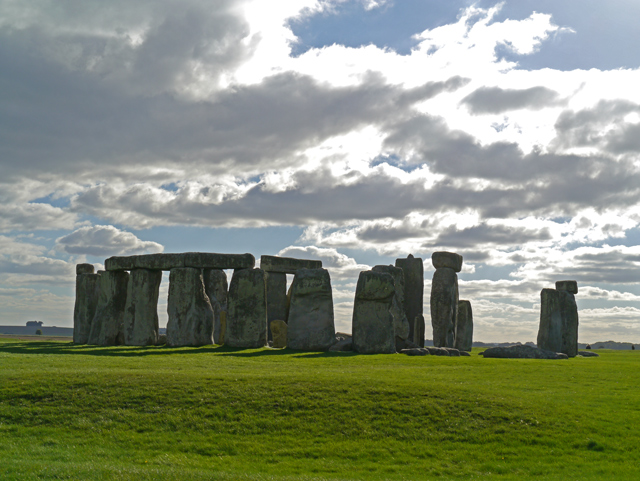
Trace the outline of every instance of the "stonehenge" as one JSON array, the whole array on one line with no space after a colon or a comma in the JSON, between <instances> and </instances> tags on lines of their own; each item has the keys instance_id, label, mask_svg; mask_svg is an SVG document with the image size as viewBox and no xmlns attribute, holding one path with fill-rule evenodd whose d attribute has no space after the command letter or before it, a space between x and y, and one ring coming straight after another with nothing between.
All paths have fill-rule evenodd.
<instances>
[{"instance_id":1,"label":"stonehenge","mask_svg":"<svg viewBox=\"0 0 640 481\"><path fill-rule=\"evenodd\" d=\"M555 289L541 289L541 302L540 321L537 342L539 348L546 350L565 354L570 357L575 357L578 352L578 313L575 299L578 289L576 281L557 281Z\"/></svg>"}]
</instances>

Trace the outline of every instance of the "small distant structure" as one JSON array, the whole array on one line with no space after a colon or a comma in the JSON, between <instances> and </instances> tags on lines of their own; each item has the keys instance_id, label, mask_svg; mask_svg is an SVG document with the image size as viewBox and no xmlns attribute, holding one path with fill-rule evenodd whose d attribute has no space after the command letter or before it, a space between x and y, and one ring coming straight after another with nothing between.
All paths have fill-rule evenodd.
<instances>
[{"instance_id":1,"label":"small distant structure","mask_svg":"<svg viewBox=\"0 0 640 481\"><path fill-rule=\"evenodd\" d=\"M42 327L43 323L43 321L27 321L26 324L27 327Z\"/></svg>"}]
</instances>

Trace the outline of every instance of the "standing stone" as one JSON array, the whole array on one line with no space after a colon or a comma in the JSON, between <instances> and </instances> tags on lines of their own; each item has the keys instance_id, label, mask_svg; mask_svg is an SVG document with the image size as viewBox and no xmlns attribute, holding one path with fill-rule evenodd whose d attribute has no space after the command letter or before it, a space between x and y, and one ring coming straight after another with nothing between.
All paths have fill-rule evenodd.
<instances>
[{"instance_id":1,"label":"standing stone","mask_svg":"<svg viewBox=\"0 0 640 481\"><path fill-rule=\"evenodd\" d=\"M455 348L461 351L471 351L473 339L473 318L470 300L460 300L458 304L458 315L456 325Z\"/></svg>"},{"instance_id":2,"label":"standing stone","mask_svg":"<svg viewBox=\"0 0 640 481\"><path fill-rule=\"evenodd\" d=\"M413 320L418 316L423 316L423 310L424 281L423 262L421 258L415 258L410 254L406 259L402 258L396 259L395 265L403 270L404 276L404 308L405 314L408 320ZM410 326L409 339L415 339L413 322L409 322Z\"/></svg>"},{"instance_id":3,"label":"standing stone","mask_svg":"<svg viewBox=\"0 0 640 481\"><path fill-rule=\"evenodd\" d=\"M295 275L291 287L290 306L288 319L287 346L291 349L314 351L327 351L335 342L335 330L332 291L329 273L326 269L318 268L316 269L299 269Z\"/></svg>"},{"instance_id":4,"label":"standing stone","mask_svg":"<svg viewBox=\"0 0 640 481\"><path fill-rule=\"evenodd\" d=\"M375 266L372 270L375 272L385 272L391 275L394 279L395 293L392 305L392 313L394 320L395 335L398 341L407 340L412 330L404 310L404 273L401 268L390 265L381 265L379 266Z\"/></svg>"},{"instance_id":5,"label":"standing stone","mask_svg":"<svg viewBox=\"0 0 640 481\"><path fill-rule=\"evenodd\" d=\"M273 348L283 348L287 347L287 335L288 325L284 321L280 320L274 320L270 322L270 329L273 335Z\"/></svg>"},{"instance_id":6,"label":"standing stone","mask_svg":"<svg viewBox=\"0 0 640 481\"><path fill-rule=\"evenodd\" d=\"M277 320L283 320L287 319L287 279L285 273L271 272L266 272L267 292L267 317L269 329L268 330L268 340L273 340L273 336L271 330L271 322Z\"/></svg>"},{"instance_id":7,"label":"standing stone","mask_svg":"<svg viewBox=\"0 0 640 481\"><path fill-rule=\"evenodd\" d=\"M226 331L227 321L226 322L227 317L227 313L226 311L222 311L220 315L220 334L218 340L217 338L217 342L220 346L221 345L225 344Z\"/></svg>"},{"instance_id":8,"label":"standing stone","mask_svg":"<svg viewBox=\"0 0 640 481\"><path fill-rule=\"evenodd\" d=\"M542 349L566 354L570 357L576 357L578 350L578 313L574 294L567 290L541 289L541 304L540 323L537 341L538 347Z\"/></svg>"},{"instance_id":9,"label":"standing stone","mask_svg":"<svg viewBox=\"0 0 640 481\"><path fill-rule=\"evenodd\" d=\"M353 340L353 350L360 353L396 353L396 348L394 318L391 311L395 292L394 278L389 273L370 271L364 271L360 273L356 289L352 322Z\"/></svg>"},{"instance_id":10,"label":"standing stone","mask_svg":"<svg viewBox=\"0 0 640 481\"><path fill-rule=\"evenodd\" d=\"M229 288L227 317L226 322L225 344L231 347L244 348L257 348L264 347L267 343L267 324L266 279L265 272L260 269L243 269L234 271Z\"/></svg>"},{"instance_id":11,"label":"standing stone","mask_svg":"<svg viewBox=\"0 0 640 481\"><path fill-rule=\"evenodd\" d=\"M166 330L168 346L197 346L213 344L213 331L214 315L212 306L206 293L201 269L187 267L171 269L167 309L168 319Z\"/></svg>"},{"instance_id":12,"label":"standing stone","mask_svg":"<svg viewBox=\"0 0 640 481\"><path fill-rule=\"evenodd\" d=\"M94 317L100 294L100 275L92 273L94 269L92 265L81 264L77 266L76 287L76 295L74 311L74 319L73 342L77 344L88 344L92 322ZM77 269L81 266L91 266L91 273L86 269Z\"/></svg>"},{"instance_id":13,"label":"standing stone","mask_svg":"<svg viewBox=\"0 0 640 481\"><path fill-rule=\"evenodd\" d=\"M126 345L142 346L149 345L156 345L158 341L158 317L157 308L160 284L162 279L162 270L134 269L130 274L124 320L124 340Z\"/></svg>"},{"instance_id":14,"label":"standing stone","mask_svg":"<svg viewBox=\"0 0 640 481\"><path fill-rule=\"evenodd\" d=\"M419 315L415 317L413 325L413 332L414 336L412 342L419 347L423 348L425 343L425 320L423 315Z\"/></svg>"},{"instance_id":15,"label":"standing stone","mask_svg":"<svg viewBox=\"0 0 640 481\"><path fill-rule=\"evenodd\" d=\"M94 317L92 323L89 338L89 344L108 346L119 345L124 344L124 315L127 297L129 274L125 271L105 271L100 274L100 294Z\"/></svg>"},{"instance_id":16,"label":"standing stone","mask_svg":"<svg viewBox=\"0 0 640 481\"><path fill-rule=\"evenodd\" d=\"M453 268L442 267L436 269L433 277L432 284L430 302L432 326L433 330L433 343L435 347L454 347L455 334L458 306L458 288L457 275Z\"/></svg>"},{"instance_id":17,"label":"standing stone","mask_svg":"<svg viewBox=\"0 0 640 481\"><path fill-rule=\"evenodd\" d=\"M226 273L220 269L203 269L203 277L206 293L209 298L211 304L214 311L214 342L217 344L223 344L220 342L221 332L221 318L222 312L227 312L227 296L228 286Z\"/></svg>"}]
</instances>

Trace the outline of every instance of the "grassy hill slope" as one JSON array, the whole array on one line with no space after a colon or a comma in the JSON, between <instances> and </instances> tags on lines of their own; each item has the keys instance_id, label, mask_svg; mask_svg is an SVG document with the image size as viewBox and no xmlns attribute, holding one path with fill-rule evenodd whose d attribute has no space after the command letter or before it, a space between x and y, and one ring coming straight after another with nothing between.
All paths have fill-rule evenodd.
<instances>
[{"instance_id":1,"label":"grassy hill slope","mask_svg":"<svg viewBox=\"0 0 640 481\"><path fill-rule=\"evenodd\" d=\"M471 358L419 357L341 353L323 354L268 350L232 350L224 347L178 348L89 347L57 342L0 341L0 479L221 479L307 480L332 479L517 479L540 477L547 479L640 479L640 351L599 351L600 358L578 358L561 361L483 359L475 350Z\"/></svg>"}]
</instances>

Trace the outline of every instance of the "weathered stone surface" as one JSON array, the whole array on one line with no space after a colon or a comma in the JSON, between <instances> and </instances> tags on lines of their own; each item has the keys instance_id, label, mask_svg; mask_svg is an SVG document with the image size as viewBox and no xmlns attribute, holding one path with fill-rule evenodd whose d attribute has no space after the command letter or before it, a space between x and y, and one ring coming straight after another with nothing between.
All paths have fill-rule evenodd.
<instances>
[{"instance_id":1,"label":"weathered stone surface","mask_svg":"<svg viewBox=\"0 0 640 481\"><path fill-rule=\"evenodd\" d=\"M217 344L221 345L225 344L226 331L227 321L226 322L227 317L227 313L226 311L222 311L220 315L220 334L217 340L216 341Z\"/></svg>"},{"instance_id":2,"label":"weathered stone surface","mask_svg":"<svg viewBox=\"0 0 640 481\"><path fill-rule=\"evenodd\" d=\"M257 348L264 347L267 343L267 314L266 291L266 279L265 272L261 269L242 269L234 271L229 288L228 301L228 309L226 319L226 325L225 344L231 347L244 348Z\"/></svg>"},{"instance_id":3,"label":"weathered stone surface","mask_svg":"<svg viewBox=\"0 0 640 481\"><path fill-rule=\"evenodd\" d=\"M410 325L410 330L408 338L415 342L414 327L413 321L417 315L423 315L424 276L423 267L423 262L421 258L415 258L411 254L406 258L400 258L396 259L395 265L403 270L404 276L404 310Z\"/></svg>"},{"instance_id":4,"label":"weathered stone surface","mask_svg":"<svg viewBox=\"0 0 640 481\"><path fill-rule=\"evenodd\" d=\"M391 311L395 289L393 277L387 273L371 271L364 271L360 273L356 289L352 323L353 337L353 350L360 353L396 353L394 319Z\"/></svg>"},{"instance_id":5,"label":"weathered stone surface","mask_svg":"<svg viewBox=\"0 0 640 481\"><path fill-rule=\"evenodd\" d=\"M132 256L116 256L106 259L105 264L105 270L110 271L139 269L162 270L170 270L176 268L186 267L214 269L236 269L253 268L255 264L255 257L251 254L227 254L205 253L190 252L188 253L163 253Z\"/></svg>"},{"instance_id":6,"label":"weathered stone surface","mask_svg":"<svg viewBox=\"0 0 640 481\"><path fill-rule=\"evenodd\" d=\"M425 321L423 315L419 315L414 318L413 327L413 342L419 347L424 347L425 339Z\"/></svg>"},{"instance_id":7,"label":"weathered stone surface","mask_svg":"<svg viewBox=\"0 0 640 481\"><path fill-rule=\"evenodd\" d=\"M444 349L445 350L450 353L448 354L453 357L458 357L460 356L460 352L458 349L446 347L444 347L440 349Z\"/></svg>"},{"instance_id":8,"label":"weathered stone surface","mask_svg":"<svg viewBox=\"0 0 640 481\"><path fill-rule=\"evenodd\" d=\"M578 288L577 281L573 280L566 280L562 281L558 281L555 283L556 289L556 290L561 291L566 291L572 294L577 294L578 292Z\"/></svg>"},{"instance_id":9,"label":"weathered stone surface","mask_svg":"<svg viewBox=\"0 0 640 481\"><path fill-rule=\"evenodd\" d=\"M537 344L541 349L564 353L573 358L577 354L578 330L578 313L574 295L567 291L560 291L553 289L541 289L541 306L540 321Z\"/></svg>"},{"instance_id":10,"label":"weathered stone surface","mask_svg":"<svg viewBox=\"0 0 640 481\"><path fill-rule=\"evenodd\" d=\"M124 339L125 345L131 345L140 346L157 344L158 338L158 317L157 308L160 284L162 279L162 270L134 269L130 273L124 319Z\"/></svg>"},{"instance_id":11,"label":"weathered stone surface","mask_svg":"<svg viewBox=\"0 0 640 481\"><path fill-rule=\"evenodd\" d=\"M437 269L442 268L448 268L453 269L456 273L461 271L462 266L463 262L463 257L459 254L443 251L438 252L434 252L432 255L432 262L433 266Z\"/></svg>"},{"instance_id":12,"label":"weathered stone surface","mask_svg":"<svg viewBox=\"0 0 640 481\"><path fill-rule=\"evenodd\" d=\"M317 269L299 269L295 275L291 287L291 294L288 318L288 339L287 344L290 349L320 351L327 351L335 342L335 331L332 292L329 272L325 269L319 268Z\"/></svg>"},{"instance_id":13,"label":"weathered stone surface","mask_svg":"<svg viewBox=\"0 0 640 481\"><path fill-rule=\"evenodd\" d=\"M436 269L433 277L430 302L433 333L433 342L435 347L453 347L455 339L455 334L458 306L458 281L457 276L454 270L449 268L444 267Z\"/></svg>"},{"instance_id":14,"label":"weathered stone surface","mask_svg":"<svg viewBox=\"0 0 640 481\"><path fill-rule=\"evenodd\" d=\"M423 348L428 350L430 354L430 355L443 356L449 356L451 355L449 351L445 348L428 346L428 347Z\"/></svg>"},{"instance_id":15,"label":"weathered stone surface","mask_svg":"<svg viewBox=\"0 0 640 481\"><path fill-rule=\"evenodd\" d=\"M471 351L473 340L473 318L471 304L469 300L460 300L458 304L458 310L456 326L456 333L454 347L461 351Z\"/></svg>"},{"instance_id":16,"label":"weathered stone surface","mask_svg":"<svg viewBox=\"0 0 640 481\"><path fill-rule=\"evenodd\" d=\"M214 312L214 342L217 344L222 344L220 341L221 319L221 313L227 311L227 302L228 286L226 273L222 270L218 269L203 269L203 279L205 287L205 291L208 296Z\"/></svg>"},{"instance_id":17,"label":"weathered stone surface","mask_svg":"<svg viewBox=\"0 0 640 481\"><path fill-rule=\"evenodd\" d=\"M464 351L459 351L459 355L462 356L470 357L471 356L470 352Z\"/></svg>"},{"instance_id":18,"label":"weathered stone surface","mask_svg":"<svg viewBox=\"0 0 640 481\"><path fill-rule=\"evenodd\" d=\"M566 359L568 358L567 354L554 352L526 345L515 345L517 346L505 347L495 347L489 348L479 354L484 356L486 358L511 358L534 359Z\"/></svg>"},{"instance_id":19,"label":"weathered stone surface","mask_svg":"<svg viewBox=\"0 0 640 481\"><path fill-rule=\"evenodd\" d=\"M392 314L394 319L395 336L401 340L408 339L411 329L407 318L404 311L404 272L401 268L390 265L379 265L371 269L375 272L385 272L391 275L394 279L395 293L392 305Z\"/></svg>"},{"instance_id":20,"label":"weathered stone surface","mask_svg":"<svg viewBox=\"0 0 640 481\"><path fill-rule=\"evenodd\" d=\"M84 344L88 343L93 319L95 315L100 293L100 277L98 274L86 273L76 275L76 295L74 311L74 319L73 342L79 344Z\"/></svg>"},{"instance_id":21,"label":"weathered stone surface","mask_svg":"<svg viewBox=\"0 0 640 481\"><path fill-rule=\"evenodd\" d=\"M126 304L129 273L122 271L106 271L100 275L100 294L94 317L91 325L91 329L89 339L89 344L108 346L124 344L124 313Z\"/></svg>"},{"instance_id":22,"label":"weathered stone surface","mask_svg":"<svg viewBox=\"0 0 640 481\"><path fill-rule=\"evenodd\" d=\"M329 349L330 352L347 352L352 350L352 338L344 338L336 341Z\"/></svg>"},{"instance_id":23,"label":"weathered stone surface","mask_svg":"<svg viewBox=\"0 0 640 481\"><path fill-rule=\"evenodd\" d=\"M160 334L158 337L157 345L166 345L167 343L167 338L166 334Z\"/></svg>"},{"instance_id":24,"label":"weathered stone surface","mask_svg":"<svg viewBox=\"0 0 640 481\"><path fill-rule=\"evenodd\" d=\"M255 259L253 255L249 253L241 254L227 254L209 253L189 252L183 254L184 258L184 266L189 267L209 269L253 269L255 266Z\"/></svg>"},{"instance_id":25,"label":"weathered stone surface","mask_svg":"<svg viewBox=\"0 0 640 481\"><path fill-rule=\"evenodd\" d=\"M283 348L287 347L287 335L288 325L282 320L274 320L270 322L270 329L272 333L273 341L272 348Z\"/></svg>"},{"instance_id":26,"label":"weathered stone surface","mask_svg":"<svg viewBox=\"0 0 640 481\"><path fill-rule=\"evenodd\" d=\"M267 294L267 317L269 329L268 330L268 339L273 341L273 335L271 329L271 322L275 320L283 320L288 319L287 304L287 279L285 273L273 272L266 272Z\"/></svg>"},{"instance_id":27,"label":"weathered stone surface","mask_svg":"<svg viewBox=\"0 0 640 481\"><path fill-rule=\"evenodd\" d=\"M214 315L212 306L206 293L201 269L184 267L171 269L167 309L168 315L167 330L167 344L171 346L196 346L213 344L213 331Z\"/></svg>"},{"instance_id":28,"label":"weathered stone surface","mask_svg":"<svg viewBox=\"0 0 640 481\"><path fill-rule=\"evenodd\" d=\"M424 348L410 348L406 349L403 349L398 352L411 356L421 356L430 355L428 349Z\"/></svg>"},{"instance_id":29,"label":"weathered stone surface","mask_svg":"<svg viewBox=\"0 0 640 481\"><path fill-rule=\"evenodd\" d=\"M87 274L94 274L95 270L94 266L91 264L83 263L81 264L77 264L76 267L76 275Z\"/></svg>"},{"instance_id":30,"label":"weathered stone surface","mask_svg":"<svg viewBox=\"0 0 640 481\"><path fill-rule=\"evenodd\" d=\"M414 349L422 347L418 345L411 341L407 339L400 339L396 337L396 352L400 352L404 349Z\"/></svg>"},{"instance_id":31,"label":"weathered stone surface","mask_svg":"<svg viewBox=\"0 0 640 481\"><path fill-rule=\"evenodd\" d=\"M577 355L584 357L599 357L599 354L595 353L597 352L589 351L578 351L578 353Z\"/></svg>"},{"instance_id":32,"label":"weathered stone surface","mask_svg":"<svg viewBox=\"0 0 640 481\"><path fill-rule=\"evenodd\" d=\"M295 274L300 269L317 269L322 268L322 260L311 260L274 256L262 255L261 257L260 268L265 271L270 272L274 272L288 274Z\"/></svg>"}]
</instances>

